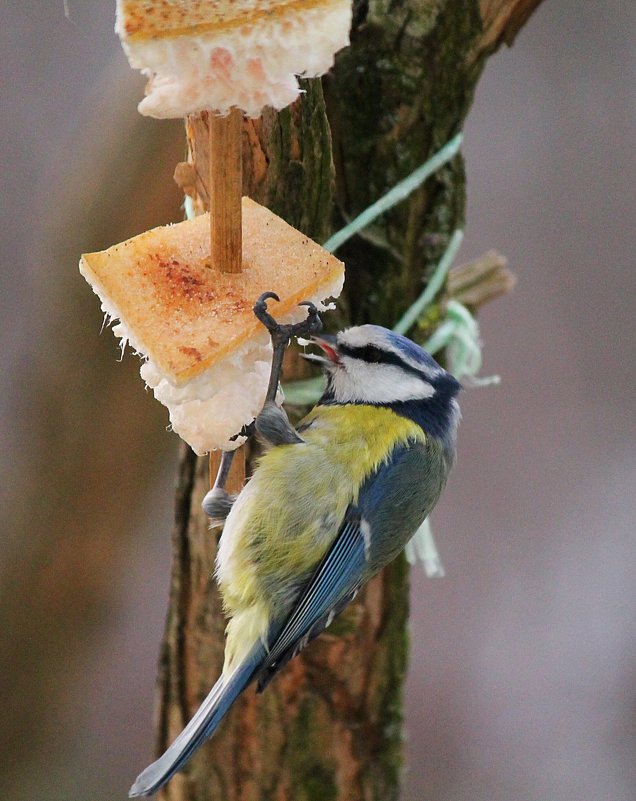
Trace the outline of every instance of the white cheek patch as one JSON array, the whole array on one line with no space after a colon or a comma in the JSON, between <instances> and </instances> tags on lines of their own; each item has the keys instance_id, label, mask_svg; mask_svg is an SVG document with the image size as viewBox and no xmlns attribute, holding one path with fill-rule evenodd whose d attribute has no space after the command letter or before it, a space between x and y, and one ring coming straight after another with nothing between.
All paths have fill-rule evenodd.
<instances>
[{"instance_id":1,"label":"white cheek patch","mask_svg":"<svg viewBox=\"0 0 636 801\"><path fill-rule=\"evenodd\" d=\"M435 392L434 387L423 378L407 373L399 367L385 364L370 364L354 358L341 356L342 367L331 371L331 383L335 398L340 403L362 402L376 404L420 400L432 397Z\"/></svg>"}]
</instances>

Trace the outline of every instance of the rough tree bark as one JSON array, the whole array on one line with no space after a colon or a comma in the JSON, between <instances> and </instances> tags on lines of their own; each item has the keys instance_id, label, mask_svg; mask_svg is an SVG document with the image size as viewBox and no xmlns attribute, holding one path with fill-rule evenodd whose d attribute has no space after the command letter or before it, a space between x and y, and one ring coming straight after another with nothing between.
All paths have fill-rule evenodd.
<instances>
[{"instance_id":1,"label":"rough tree bark","mask_svg":"<svg viewBox=\"0 0 636 801\"><path fill-rule=\"evenodd\" d=\"M461 128L486 58L503 42L509 44L541 0L371 0L355 3L351 47L340 54L330 77L305 83L306 92L294 106L279 113L244 123L244 190L317 241L324 241L333 225L361 211L432 154ZM407 661L408 572L400 558L375 579L333 627L290 664L261 697L248 689L213 739L163 791L162 797L171 801L391 801L399 797L402 756L402 690ZM217 541L199 507L208 485L207 462L184 447L178 481L170 600L160 668L157 751L163 751L193 714L221 670L225 621L212 575ZM465 204L463 161L459 156L366 233L339 251L347 264L347 280L339 321L392 324L422 289L430 268L441 255L453 230L462 225ZM199 171L183 171L179 179L206 201L205 132L201 121L189 127L189 140Z\"/></svg>"}]
</instances>

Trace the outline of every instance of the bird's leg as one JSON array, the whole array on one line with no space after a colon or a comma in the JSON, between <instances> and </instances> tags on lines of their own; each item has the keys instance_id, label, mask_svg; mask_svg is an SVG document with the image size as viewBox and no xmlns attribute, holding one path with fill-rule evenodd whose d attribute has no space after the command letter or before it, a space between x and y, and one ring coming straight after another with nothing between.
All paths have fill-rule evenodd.
<instances>
[{"instance_id":1,"label":"bird's leg","mask_svg":"<svg viewBox=\"0 0 636 801\"><path fill-rule=\"evenodd\" d=\"M269 382L264 405L255 422L256 430L270 445L295 444L303 442L291 424L285 412L275 401L279 383L285 349L293 336L304 336L316 333L322 330L322 322L314 304L307 300L298 305L308 306L308 315L305 320L295 324L280 324L267 312L267 299L280 300L274 292L266 292L261 295L254 307L254 313L259 320L269 331L272 343L273 353Z\"/></svg>"},{"instance_id":2,"label":"bird's leg","mask_svg":"<svg viewBox=\"0 0 636 801\"><path fill-rule=\"evenodd\" d=\"M293 336L307 336L322 330L322 322L314 304L308 301L304 301L298 305L308 307L308 315L305 320L295 324L280 324L267 312L267 299L280 300L274 292L266 292L260 296L254 307L254 314L270 333L273 350L272 367L264 406L254 422L244 427L237 436L250 436L256 431L271 445L294 444L303 442L291 424L284 410L276 405L275 400L279 383L285 349ZM211 519L212 525L222 525L231 509L235 498L225 490L225 486L235 451L224 451L213 488L206 494L202 505L205 512Z\"/></svg>"}]
</instances>

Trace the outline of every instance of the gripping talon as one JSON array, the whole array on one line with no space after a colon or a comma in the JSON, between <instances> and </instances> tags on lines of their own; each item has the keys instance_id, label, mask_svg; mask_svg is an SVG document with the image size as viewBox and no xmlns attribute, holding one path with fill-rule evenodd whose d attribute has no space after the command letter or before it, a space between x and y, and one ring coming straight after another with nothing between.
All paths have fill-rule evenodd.
<instances>
[{"instance_id":1,"label":"gripping talon","mask_svg":"<svg viewBox=\"0 0 636 801\"><path fill-rule=\"evenodd\" d=\"M269 291L261 294L254 306L253 311L258 320L265 326L270 333L277 331L280 327L276 320L271 316L267 310L267 299L273 299L280 303L280 297L274 292Z\"/></svg>"},{"instance_id":2,"label":"gripping talon","mask_svg":"<svg viewBox=\"0 0 636 801\"><path fill-rule=\"evenodd\" d=\"M322 329L322 321L319 316L318 311L314 303L310 301L303 301L298 304L300 306L306 306L308 309L308 315L305 320L292 326L292 336L301 336L319 333Z\"/></svg>"},{"instance_id":3,"label":"gripping talon","mask_svg":"<svg viewBox=\"0 0 636 801\"><path fill-rule=\"evenodd\" d=\"M315 304L310 301L303 301L297 305L308 307L308 317L303 321L296 324L280 324L267 312L267 299L280 300L276 293L269 291L261 294L253 308L254 313L258 320L266 327L270 334L273 350L272 364L269 383L266 395L266 402L274 402L276 396L282 365L284 351L293 336L305 335L319 332L323 327Z\"/></svg>"},{"instance_id":4,"label":"gripping talon","mask_svg":"<svg viewBox=\"0 0 636 801\"><path fill-rule=\"evenodd\" d=\"M271 291L267 291L263 293L258 299L256 303L257 306L262 306L264 309L266 306L266 301L269 299L273 299L280 303L280 298L275 292Z\"/></svg>"}]
</instances>

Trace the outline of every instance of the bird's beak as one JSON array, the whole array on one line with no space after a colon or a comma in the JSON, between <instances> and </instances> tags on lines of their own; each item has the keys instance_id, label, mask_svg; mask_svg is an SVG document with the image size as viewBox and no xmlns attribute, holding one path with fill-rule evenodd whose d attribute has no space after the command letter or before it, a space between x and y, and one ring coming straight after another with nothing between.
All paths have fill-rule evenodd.
<instances>
[{"instance_id":1,"label":"bird's beak","mask_svg":"<svg viewBox=\"0 0 636 801\"><path fill-rule=\"evenodd\" d=\"M336 335L322 334L319 336L315 335L310 337L310 342L320 347L325 354L327 358L316 354L300 354L307 360L319 363L340 365L340 358L336 342Z\"/></svg>"}]
</instances>

